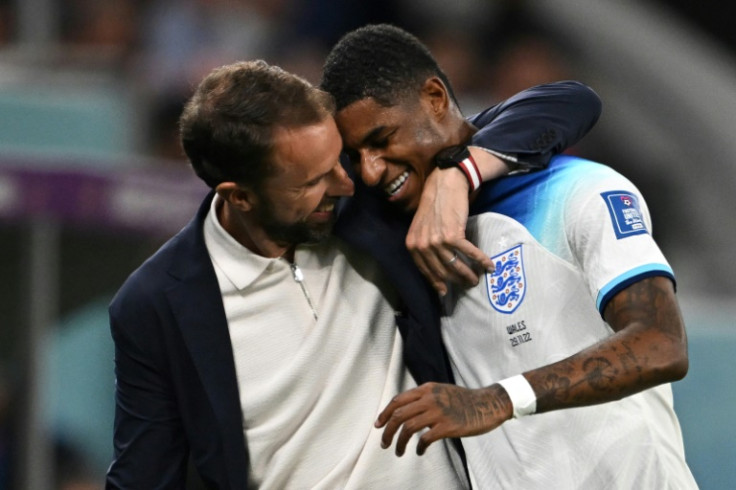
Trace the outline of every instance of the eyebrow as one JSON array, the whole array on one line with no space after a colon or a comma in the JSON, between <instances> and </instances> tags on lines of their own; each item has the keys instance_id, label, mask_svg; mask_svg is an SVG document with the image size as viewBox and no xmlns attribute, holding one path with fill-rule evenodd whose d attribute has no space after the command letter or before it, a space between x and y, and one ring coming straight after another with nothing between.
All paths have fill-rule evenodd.
<instances>
[{"instance_id":1,"label":"eyebrow","mask_svg":"<svg viewBox=\"0 0 736 490\"><path fill-rule=\"evenodd\" d=\"M384 126L378 126L373 129L367 134L363 137L360 143L361 146L368 144L370 141L376 139L380 133L384 131L386 127Z\"/></svg>"},{"instance_id":2,"label":"eyebrow","mask_svg":"<svg viewBox=\"0 0 736 490\"><path fill-rule=\"evenodd\" d=\"M335 167L331 167L330 169L310 179L305 181L300 184L300 188L310 184L311 183L319 180L324 178L331 173L334 168ZM337 165L341 164L338 157Z\"/></svg>"}]
</instances>

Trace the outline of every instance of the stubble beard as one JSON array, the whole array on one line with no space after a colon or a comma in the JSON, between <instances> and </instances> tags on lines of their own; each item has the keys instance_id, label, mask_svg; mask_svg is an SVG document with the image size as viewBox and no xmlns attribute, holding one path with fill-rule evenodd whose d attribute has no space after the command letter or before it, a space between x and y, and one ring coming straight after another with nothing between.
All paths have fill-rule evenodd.
<instances>
[{"instance_id":1,"label":"stubble beard","mask_svg":"<svg viewBox=\"0 0 736 490\"><path fill-rule=\"evenodd\" d=\"M279 220L275 214L275 206L267 199L263 199L263 205L259 207L258 214L258 218L262 228L273 241L282 245L286 246L302 244L316 244L325 241L331 234L336 220L334 213L330 221L319 223L310 223L306 221L302 221L294 223L285 223Z\"/></svg>"}]
</instances>

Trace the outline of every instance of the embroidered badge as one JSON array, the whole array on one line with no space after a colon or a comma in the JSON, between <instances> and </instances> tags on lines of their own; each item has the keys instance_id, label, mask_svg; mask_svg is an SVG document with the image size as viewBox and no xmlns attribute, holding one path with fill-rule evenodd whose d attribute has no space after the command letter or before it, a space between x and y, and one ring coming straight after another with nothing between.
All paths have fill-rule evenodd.
<instances>
[{"instance_id":1,"label":"embroidered badge","mask_svg":"<svg viewBox=\"0 0 736 490\"><path fill-rule=\"evenodd\" d=\"M491 258L495 266L494 272L485 275L489 300L493 308L499 312L509 314L515 311L523 301L526 289L526 285L521 244Z\"/></svg>"},{"instance_id":2,"label":"embroidered badge","mask_svg":"<svg viewBox=\"0 0 736 490\"><path fill-rule=\"evenodd\" d=\"M617 239L621 239L633 235L648 233L639 205L637 197L630 192L622 191L609 191L609 192L600 193L607 205Z\"/></svg>"}]
</instances>

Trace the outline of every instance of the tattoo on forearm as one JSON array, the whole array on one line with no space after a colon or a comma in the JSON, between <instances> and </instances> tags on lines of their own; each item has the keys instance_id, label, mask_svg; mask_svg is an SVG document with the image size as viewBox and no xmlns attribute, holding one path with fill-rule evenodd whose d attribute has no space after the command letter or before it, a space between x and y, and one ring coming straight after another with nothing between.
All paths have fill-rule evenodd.
<instances>
[{"instance_id":1,"label":"tattoo on forearm","mask_svg":"<svg viewBox=\"0 0 736 490\"><path fill-rule=\"evenodd\" d=\"M609 360L604 357L594 357L586 360L583 364L583 369L587 383L596 391L611 392L615 384L615 379L618 372Z\"/></svg>"},{"instance_id":2,"label":"tattoo on forearm","mask_svg":"<svg viewBox=\"0 0 736 490\"><path fill-rule=\"evenodd\" d=\"M547 394L552 399L560 401L565 400L569 397L570 381L569 377L559 375L555 373L550 373L543 381L540 391Z\"/></svg>"},{"instance_id":3,"label":"tattoo on forearm","mask_svg":"<svg viewBox=\"0 0 736 490\"><path fill-rule=\"evenodd\" d=\"M621 364L622 373L627 373L636 372L639 376L643 368L642 367L629 341L621 341L621 349L617 349L614 345L613 350L617 355L617 357Z\"/></svg>"},{"instance_id":4,"label":"tattoo on forearm","mask_svg":"<svg viewBox=\"0 0 736 490\"><path fill-rule=\"evenodd\" d=\"M597 403L618 399L657 383L662 371L659 366L666 364L663 359L671 359L686 342L681 316L668 279L659 276L643 280L630 286L615 296L607 306L603 317L618 335L588 350L584 354L566 359L546 368L535 377L538 411Z\"/></svg>"}]
</instances>

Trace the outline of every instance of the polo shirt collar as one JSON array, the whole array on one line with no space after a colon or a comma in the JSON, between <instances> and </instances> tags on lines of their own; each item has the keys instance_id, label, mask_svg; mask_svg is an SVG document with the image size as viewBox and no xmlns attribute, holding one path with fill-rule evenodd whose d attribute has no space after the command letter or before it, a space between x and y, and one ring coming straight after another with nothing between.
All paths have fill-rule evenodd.
<instances>
[{"instance_id":1,"label":"polo shirt collar","mask_svg":"<svg viewBox=\"0 0 736 490\"><path fill-rule=\"evenodd\" d=\"M222 227L217 216L217 208L221 203L221 198L216 195L213 200L204 224L204 232L207 248L212 261L238 290L243 290L255 281L270 266L275 262L279 262L281 258L271 258L263 257L253 252L238 242Z\"/></svg>"}]
</instances>

